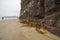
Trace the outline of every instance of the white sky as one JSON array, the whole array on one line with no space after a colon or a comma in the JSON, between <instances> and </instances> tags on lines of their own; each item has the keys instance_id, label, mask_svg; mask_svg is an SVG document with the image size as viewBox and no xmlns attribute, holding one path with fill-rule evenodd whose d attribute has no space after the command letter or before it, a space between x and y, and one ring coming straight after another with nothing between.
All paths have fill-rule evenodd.
<instances>
[{"instance_id":1,"label":"white sky","mask_svg":"<svg viewBox=\"0 0 60 40\"><path fill-rule=\"evenodd\" d=\"M0 17L5 16L19 16L20 12L20 8L21 10L20 6L21 8L20 3L21 3L20 0L0 0Z\"/></svg>"}]
</instances>

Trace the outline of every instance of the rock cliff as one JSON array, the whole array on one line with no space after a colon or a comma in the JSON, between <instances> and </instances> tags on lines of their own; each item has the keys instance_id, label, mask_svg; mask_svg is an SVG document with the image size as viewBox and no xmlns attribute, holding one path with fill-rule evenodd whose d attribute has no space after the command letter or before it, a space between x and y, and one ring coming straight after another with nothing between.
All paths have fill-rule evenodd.
<instances>
[{"instance_id":1,"label":"rock cliff","mask_svg":"<svg viewBox=\"0 0 60 40\"><path fill-rule=\"evenodd\" d=\"M38 27L36 28L41 28L41 27L46 29L53 33L56 33L56 35L59 34L58 36L60 36L60 24L59 26L60 22L60 0L21 0L21 11L20 16L21 14L20 19L20 21L21 19L24 23L25 21L31 24L33 24L33 22L36 23L35 26L37 25ZM43 25L43 26L42 27L42 25ZM46 25L47 25L47 26L46 27Z\"/></svg>"}]
</instances>

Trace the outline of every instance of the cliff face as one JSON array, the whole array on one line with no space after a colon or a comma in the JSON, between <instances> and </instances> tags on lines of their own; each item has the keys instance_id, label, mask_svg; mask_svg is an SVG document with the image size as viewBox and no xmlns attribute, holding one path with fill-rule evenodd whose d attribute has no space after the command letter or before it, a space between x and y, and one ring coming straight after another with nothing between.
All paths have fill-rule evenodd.
<instances>
[{"instance_id":1,"label":"cliff face","mask_svg":"<svg viewBox=\"0 0 60 40\"><path fill-rule=\"evenodd\" d=\"M60 24L60 0L21 0L21 14L20 14L21 16L20 16L20 21L21 19L27 21L28 20L28 22L34 22L34 21L37 21L37 23L38 25L45 24L48 25L48 27L46 27L49 30L49 29L52 29L49 31L54 32L53 30L55 30L55 32L57 32L58 34L60 34L60 25L59 24ZM40 26L38 28L40 28ZM45 28L43 27L43 28ZM41 20L40 19L41 19ZM41 26L42 27L42 26ZM57 31L56 31L57 30Z\"/></svg>"},{"instance_id":2,"label":"cliff face","mask_svg":"<svg viewBox=\"0 0 60 40\"><path fill-rule=\"evenodd\" d=\"M21 11L21 15L27 16L24 18L29 17L33 18L33 16L35 16L39 15L44 16L44 13L43 15L42 11L41 12L40 14L40 10L42 10L44 9L42 8L40 9L40 0L24 0L26 1L22 1L21 5L22 3L21 7L22 7ZM42 6L43 6L43 5L42 4Z\"/></svg>"},{"instance_id":3,"label":"cliff face","mask_svg":"<svg viewBox=\"0 0 60 40\"><path fill-rule=\"evenodd\" d=\"M45 0L47 1L43 0L21 0L21 14L19 15L23 16L24 15L24 17L21 17L24 18L25 16L25 18L29 17L33 18L36 17L37 18L42 17L43 19L45 15L49 15L53 13L48 13L51 12L55 11L55 1L53 0ZM38 17L38 16L39 16L39 17Z\"/></svg>"}]
</instances>

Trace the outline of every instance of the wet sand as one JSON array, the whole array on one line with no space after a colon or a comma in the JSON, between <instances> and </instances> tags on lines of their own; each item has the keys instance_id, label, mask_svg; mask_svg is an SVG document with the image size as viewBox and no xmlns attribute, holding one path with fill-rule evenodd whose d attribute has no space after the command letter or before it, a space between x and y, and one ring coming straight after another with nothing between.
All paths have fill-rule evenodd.
<instances>
[{"instance_id":1,"label":"wet sand","mask_svg":"<svg viewBox=\"0 0 60 40\"><path fill-rule=\"evenodd\" d=\"M41 34L37 32L36 32L35 28L24 25L26 24L19 23L19 20L17 19L9 19L7 20L0 20L0 40L60 40L60 37L58 37L46 31L45 35Z\"/></svg>"}]
</instances>

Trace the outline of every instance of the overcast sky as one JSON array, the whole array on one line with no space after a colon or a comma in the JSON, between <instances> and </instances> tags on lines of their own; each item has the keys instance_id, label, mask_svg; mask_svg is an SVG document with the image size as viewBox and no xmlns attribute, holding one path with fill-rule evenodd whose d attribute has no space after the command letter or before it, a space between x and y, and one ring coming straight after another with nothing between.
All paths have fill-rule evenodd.
<instances>
[{"instance_id":1,"label":"overcast sky","mask_svg":"<svg viewBox=\"0 0 60 40\"><path fill-rule=\"evenodd\" d=\"M20 10L20 2L21 4L20 0L0 0L0 17L5 16L19 16Z\"/></svg>"}]
</instances>

